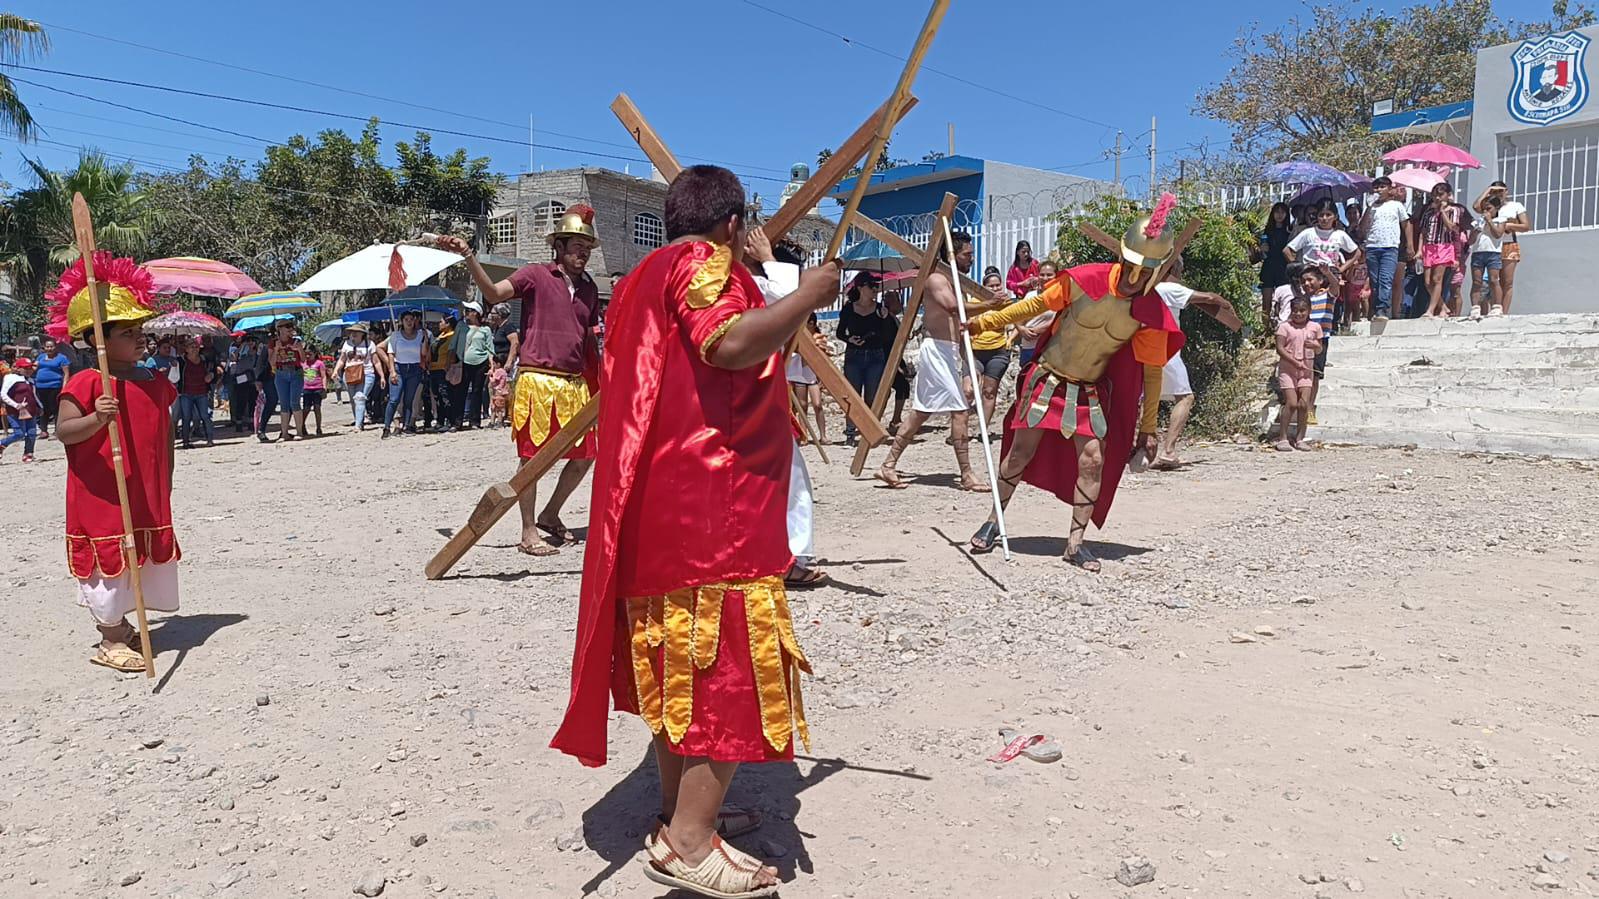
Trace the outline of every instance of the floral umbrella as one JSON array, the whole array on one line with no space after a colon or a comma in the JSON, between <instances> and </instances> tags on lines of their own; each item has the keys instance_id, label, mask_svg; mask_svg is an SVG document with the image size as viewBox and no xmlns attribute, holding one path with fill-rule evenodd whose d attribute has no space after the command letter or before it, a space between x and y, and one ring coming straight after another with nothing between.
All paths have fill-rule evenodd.
<instances>
[{"instance_id":1,"label":"floral umbrella","mask_svg":"<svg viewBox=\"0 0 1599 899\"><path fill-rule=\"evenodd\" d=\"M156 336L229 336L231 331L221 320L203 313L186 310L178 310L160 315L144 323L142 327L144 333Z\"/></svg>"},{"instance_id":2,"label":"floral umbrella","mask_svg":"<svg viewBox=\"0 0 1599 899\"><path fill-rule=\"evenodd\" d=\"M1327 165L1306 160L1293 160L1272 165L1264 170L1264 177L1267 181L1290 184L1348 186L1351 182L1351 176Z\"/></svg>"}]
</instances>

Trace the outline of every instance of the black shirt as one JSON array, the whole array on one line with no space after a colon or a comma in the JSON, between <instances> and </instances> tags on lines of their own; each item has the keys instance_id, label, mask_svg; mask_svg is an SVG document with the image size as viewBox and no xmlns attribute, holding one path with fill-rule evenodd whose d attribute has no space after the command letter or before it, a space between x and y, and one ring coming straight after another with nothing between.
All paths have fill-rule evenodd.
<instances>
[{"instance_id":1,"label":"black shirt","mask_svg":"<svg viewBox=\"0 0 1599 899\"><path fill-rule=\"evenodd\" d=\"M855 311L853 302L847 302L841 310L837 335L840 340L846 341L846 358L870 350L887 351L893 345L898 326L897 322L880 303L873 312L863 316ZM848 341L850 337L860 337L864 342L862 346Z\"/></svg>"},{"instance_id":2,"label":"black shirt","mask_svg":"<svg viewBox=\"0 0 1599 899\"><path fill-rule=\"evenodd\" d=\"M493 349L495 357L504 365L510 352L510 337L517 332L517 326L514 321L508 319L493 333Z\"/></svg>"}]
</instances>

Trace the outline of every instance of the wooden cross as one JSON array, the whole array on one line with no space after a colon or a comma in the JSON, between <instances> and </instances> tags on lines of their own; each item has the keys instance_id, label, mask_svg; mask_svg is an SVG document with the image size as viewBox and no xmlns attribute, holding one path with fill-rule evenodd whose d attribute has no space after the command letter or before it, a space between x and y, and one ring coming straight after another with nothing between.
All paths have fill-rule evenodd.
<instances>
[{"instance_id":1,"label":"wooden cross","mask_svg":"<svg viewBox=\"0 0 1599 899\"><path fill-rule=\"evenodd\" d=\"M1177 262L1183 250L1201 227L1200 219L1194 218L1188 222L1175 241L1173 250L1155 272L1149 281L1150 289L1164 280L1171 269ZM1223 299L1220 303L1192 300L1191 305L1210 315L1226 328L1236 332L1242 328L1243 323L1230 303ZM1121 243L1093 224L1084 222L1077 226L1080 232L1111 252L1116 258L1120 258Z\"/></svg>"},{"instance_id":2,"label":"wooden cross","mask_svg":"<svg viewBox=\"0 0 1599 899\"><path fill-rule=\"evenodd\" d=\"M463 527L456 531L426 566L425 573L430 581L443 577L536 483L568 454L598 420L598 399L593 398L507 481L487 488ZM869 149L888 104L884 104L869 117L762 228L773 243L781 240L808 211L833 189ZM802 339L798 346L803 356L809 347L819 359L814 362L805 356L821 382L845 408L861 432L863 445L874 445L888 438L876 414L869 415L864 402L821 349ZM618 97L611 107L664 177L673 178L682 167L624 93ZM910 95L896 111L896 123L918 102ZM906 254L915 256L914 246ZM856 224L867 220L857 217Z\"/></svg>"},{"instance_id":3,"label":"wooden cross","mask_svg":"<svg viewBox=\"0 0 1599 899\"><path fill-rule=\"evenodd\" d=\"M823 350L808 340L798 340L794 347L806 364L814 371L821 386L840 406L859 431L861 442L874 446L887 440L887 434L879 419ZM612 104L613 111L660 173L670 183L683 169L626 94L620 94ZM884 110L880 109L851 138L866 136L862 144L871 141ZM769 240L780 240L809 206L797 206L797 213L781 230L762 228ZM853 165L854 157L848 154L850 147L848 142L824 166L824 172L841 156L847 157L840 167L846 168ZM795 208L802 199L797 195L784 204L783 209ZM823 180L820 172L804 186ZM830 190L835 182L822 186ZM735 253L741 256L741 248L735 248Z\"/></svg>"},{"instance_id":4,"label":"wooden cross","mask_svg":"<svg viewBox=\"0 0 1599 899\"><path fill-rule=\"evenodd\" d=\"M903 308L895 340L890 350L883 374L877 386L872 403L872 412L876 418L882 415L893 387L894 375L898 368L921 306L924 289L939 260L939 251L943 245L943 222L952 214L957 201L956 194L946 192L938 212L938 224L929 238L927 248L921 255L910 295ZM857 446L851 465L851 476L859 476L872 448L863 442Z\"/></svg>"}]
</instances>

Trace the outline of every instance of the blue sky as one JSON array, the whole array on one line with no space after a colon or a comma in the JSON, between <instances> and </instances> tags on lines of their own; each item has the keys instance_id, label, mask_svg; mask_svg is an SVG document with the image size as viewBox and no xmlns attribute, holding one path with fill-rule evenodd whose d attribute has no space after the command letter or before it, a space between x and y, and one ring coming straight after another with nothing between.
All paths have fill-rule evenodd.
<instances>
[{"instance_id":1,"label":"blue sky","mask_svg":"<svg viewBox=\"0 0 1599 899\"><path fill-rule=\"evenodd\" d=\"M732 164L753 191L775 198L792 162L814 163L816 150L837 143L889 94L903 62L860 44L903 56L928 8L922 0L887 0L871 4L826 0L705 0L694 4L485 0L458 4L404 0L283 0L265 5L189 0L12 0L7 9L50 25L53 50L35 66L430 126L436 150L464 146L505 173L528 169L528 115L535 118L533 163L542 169L592 164L641 172L640 156L607 108L617 91L627 91L680 157ZM1275 26L1303 7L1286 3L1213 4L1151 0L1138 4L955 0L915 86L921 102L896 132L893 153L913 160L947 145L946 123L954 122L957 153L1109 179L1113 167L1105 155L1120 128L1125 134L1124 174L1147 173L1150 117L1157 116L1161 155L1206 140L1225 144L1225 129L1190 112L1197 91L1226 73L1226 46L1249 23ZM190 152L258 159L263 143L331 127L359 130L359 122L17 70L15 77L245 135L224 134L27 85L18 88L55 145L0 142L0 179L24 184L23 153L59 168L86 145L154 167L180 165ZM115 43L79 31L341 88L361 96ZM1547 3L1518 0L1498 4L1500 15L1524 18L1547 14ZM411 138L414 128L385 126L385 142ZM1145 21L1163 24L1154 34L1139 28ZM448 136L444 128L484 137Z\"/></svg>"}]
</instances>

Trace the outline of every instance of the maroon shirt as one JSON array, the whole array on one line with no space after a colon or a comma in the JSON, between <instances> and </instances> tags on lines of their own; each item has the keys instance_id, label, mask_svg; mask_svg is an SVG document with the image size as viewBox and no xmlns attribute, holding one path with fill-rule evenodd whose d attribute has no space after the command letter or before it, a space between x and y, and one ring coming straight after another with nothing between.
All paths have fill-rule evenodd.
<instances>
[{"instance_id":1,"label":"maroon shirt","mask_svg":"<svg viewBox=\"0 0 1599 899\"><path fill-rule=\"evenodd\" d=\"M585 273L573 292L558 263L528 265L516 271L509 279L521 304L519 365L581 375L585 367L585 350L598 318L600 301L597 284Z\"/></svg>"}]
</instances>

